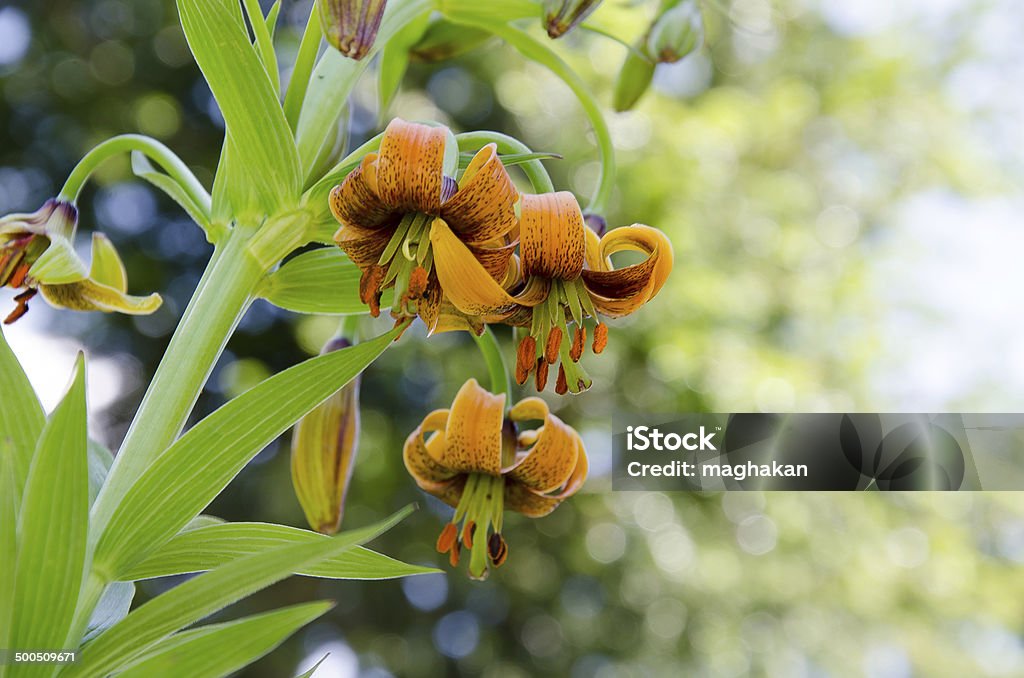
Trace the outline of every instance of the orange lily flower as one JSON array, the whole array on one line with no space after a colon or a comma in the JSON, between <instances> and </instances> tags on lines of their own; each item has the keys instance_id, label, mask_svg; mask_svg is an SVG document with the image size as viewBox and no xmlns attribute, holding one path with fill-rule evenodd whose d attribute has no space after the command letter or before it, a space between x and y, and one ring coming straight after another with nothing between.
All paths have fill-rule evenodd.
<instances>
[{"instance_id":1,"label":"orange lily flower","mask_svg":"<svg viewBox=\"0 0 1024 678\"><path fill-rule=\"evenodd\" d=\"M550 366L559 362L556 393L578 393L590 387L591 380L579 364L587 338L586 317L595 320L592 351L600 354L607 344L607 327L598 316L619 317L629 315L653 298L661 289L674 266L671 242L660 230L637 224L612 230L601 237L585 225L578 203L570 192L520 196L520 256L522 277L518 292L510 293L493 279L445 223L435 223L430 232L437 259L436 273L447 296L458 310L469 315L496 317L513 326L531 328L518 345L516 380L521 385L534 372L538 392L545 388ZM643 261L616 269L610 258L613 254L630 250L646 255Z\"/></svg>"},{"instance_id":2,"label":"orange lily flower","mask_svg":"<svg viewBox=\"0 0 1024 678\"><path fill-rule=\"evenodd\" d=\"M407 439L404 448L404 464L420 488L456 508L455 514L439 536L437 551L450 554L451 567L457 567L462 546L471 550L469 574L480 580L487 576L490 566L499 567L505 560L509 550L502 534L504 509L509 509L531 517L541 517L550 513L564 500L578 491L587 477L588 463L582 441L577 432L550 413L544 401L536 397L525 398L505 413L506 395L492 395L471 378L460 389L451 408L432 411ZM517 433L517 422L542 420L541 428Z\"/></svg>"},{"instance_id":3,"label":"orange lily flower","mask_svg":"<svg viewBox=\"0 0 1024 678\"><path fill-rule=\"evenodd\" d=\"M499 158L495 143L484 146L475 156L457 183L452 177L457 169L458 150L454 135L444 126L431 126L394 119L383 134L379 153L370 153L329 196L332 213L342 225L335 235L335 241L362 270L359 295L374 316L379 315L381 290L395 287L392 316L399 320L420 315L431 332L470 328L482 331L482 320L463 318L445 299L435 271L436 259L428 234L433 223L442 223L485 270L495 284L518 276L511 259L516 245L516 205L519 195Z\"/></svg>"}]
</instances>

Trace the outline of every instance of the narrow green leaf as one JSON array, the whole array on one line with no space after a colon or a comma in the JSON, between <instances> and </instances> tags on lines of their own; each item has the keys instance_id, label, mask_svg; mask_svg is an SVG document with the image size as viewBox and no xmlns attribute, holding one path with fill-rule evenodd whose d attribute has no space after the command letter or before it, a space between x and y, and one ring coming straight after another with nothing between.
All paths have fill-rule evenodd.
<instances>
[{"instance_id":1,"label":"narrow green leaf","mask_svg":"<svg viewBox=\"0 0 1024 678\"><path fill-rule=\"evenodd\" d=\"M218 517L205 514L200 514L187 523L181 530L183 532L215 525L223 524L225 521Z\"/></svg>"},{"instance_id":2,"label":"narrow green leaf","mask_svg":"<svg viewBox=\"0 0 1024 678\"><path fill-rule=\"evenodd\" d=\"M329 538L312 531L281 525L262 523L223 523L181 532L153 553L144 561L129 569L123 576L127 579L138 580L210 570L242 557L276 548L286 544L322 541ZM365 548L354 548L296 573L308 576L341 579L387 579L436 572L433 568L410 565Z\"/></svg>"},{"instance_id":3,"label":"narrow green leaf","mask_svg":"<svg viewBox=\"0 0 1024 678\"><path fill-rule=\"evenodd\" d=\"M312 666L309 670L298 676L295 678L312 678L316 671L329 655L330 653L326 654Z\"/></svg>"},{"instance_id":4,"label":"narrow green leaf","mask_svg":"<svg viewBox=\"0 0 1024 678\"><path fill-rule=\"evenodd\" d=\"M131 155L132 170L135 175L162 191L182 208L196 224L202 228L210 242L214 242L219 233L213 233L210 214L211 204L200 204L172 177L157 170L145 155L135 150Z\"/></svg>"},{"instance_id":5,"label":"narrow green leaf","mask_svg":"<svg viewBox=\"0 0 1024 678\"><path fill-rule=\"evenodd\" d=\"M111 580L119 580L119 574L168 540L204 509L260 450L372 363L392 342L398 333L397 329L370 341L310 359L268 379L223 406L188 431L159 457L128 491L115 510L98 542L93 567Z\"/></svg>"},{"instance_id":6,"label":"narrow green leaf","mask_svg":"<svg viewBox=\"0 0 1024 678\"><path fill-rule=\"evenodd\" d=\"M0 437L9 441L15 502L19 505L37 441L46 420L45 413L28 379L17 358L7 343L2 330L0 330L0 391L3 395L3 405L0 409Z\"/></svg>"},{"instance_id":7,"label":"narrow green leaf","mask_svg":"<svg viewBox=\"0 0 1024 678\"><path fill-rule=\"evenodd\" d=\"M281 0L276 0L267 15L266 20L266 24L271 40L274 38L276 31L277 24L282 4Z\"/></svg>"},{"instance_id":8,"label":"narrow green leaf","mask_svg":"<svg viewBox=\"0 0 1024 678\"><path fill-rule=\"evenodd\" d=\"M89 505L91 506L98 494L113 463L113 455L107 448L97 441L89 439L87 447L88 489Z\"/></svg>"},{"instance_id":9,"label":"narrow green leaf","mask_svg":"<svg viewBox=\"0 0 1024 678\"><path fill-rule=\"evenodd\" d=\"M283 108L290 127L293 131L296 129L309 84L311 75L316 64L323 35L320 24L317 3L313 2L310 8L310 14L298 50L284 101Z\"/></svg>"},{"instance_id":10,"label":"narrow green leaf","mask_svg":"<svg viewBox=\"0 0 1024 678\"><path fill-rule=\"evenodd\" d=\"M9 439L0 439L0 553L9 555L0 558L0 647L10 648L11 645L16 566L16 558L9 554L16 554L17 515L18 511L16 500L13 461L13 447ZM6 675L7 670L6 665L0 663L0 677Z\"/></svg>"},{"instance_id":11,"label":"narrow green leaf","mask_svg":"<svg viewBox=\"0 0 1024 678\"><path fill-rule=\"evenodd\" d=\"M259 293L266 300L284 309L300 313L351 315L368 313L368 306L359 299L360 269L336 246L309 251L293 258L264 280ZM382 298L381 308L390 307L392 290L386 290Z\"/></svg>"},{"instance_id":12,"label":"narrow green leaf","mask_svg":"<svg viewBox=\"0 0 1024 678\"><path fill-rule=\"evenodd\" d=\"M375 53L403 27L434 6L432 0L408 0L400 3L389 3L374 46L364 59L357 61L345 58L336 50L327 50L321 58L314 71L304 98L295 137L304 177L308 178L320 153L323 141L336 121L355 83L371 61Z\"/></svg>"},{"instance_id":13,"label":"narrow green leaf","mask_svg":"<svg viewBox=\"0 0 1024 678\"><path fill-rule=\"evenodd\" d=\"M255 47L258 55L273 85L275 94L280 91L280 86L277 57L274 49L270 31L267 25L267 19L263 16L259 0L242 0L255 40Z\"/></svg>"},{"instance_id":14,"label":"narrow green leaf","mask_svg":"<svg viewBox=\"0 0 1024 678\"><path fill-rule=\"evenodd\" d=\"M247 617L227 623L208 625L170 638L157 646L140 661L117 675L121 678L217 678L228 675L254 662L273 650L298 629L323 615L333 607L333 602L323 601L292 606L271 612Z\"/></svg>"},{"instance_id":15,"label":"narrow green leaf","mask_svg":"<svg viewBox=\"0 0 1024 678\"><path fill-rule=\"evenodd\" d=\"M231 173L231 179L224 182L230 192L237 189L245 192L228 196L237 213L255 209L270 213L294 201L301 189L299 162L294 143L272 82L250 43L239 5L236 0L177 0L180 18L189 45L217 101L225 120L232 160L226 167Z\"/></svg>"},{"instance_id":16,"label":"narrow green leaf","mask_svg":"<svg viewBox=\"0 0 1024 678\"><path fill-rule=\"evenodd\" d=\"M167 636L206 617L211 614L322 559L335 555L376 537L405 517L412 509L408 507L389 518L366 528L346 532L322 541L289 545L236 560L187 581L138 607L83 649L79 662L66 670L63 676L103 676L128 665Z\"/></svg>"},{"instance_id":17,"label":"narrow green leaf","mask_svg":"<svg viewBox=\"0 0 1024 678\"><path fill-rule=\"evenodd\" d=\"M135 593L135 585L131 582L113 582L107 586L95 608L87 625L83 638L83 643L91 640L127 616Z\"/></svg>"},{"instance_id":18,"label":"narrow green leaf","mask_svg":"<svg viewBox=\"0 0 1024 678\"><path fill-rule=\"evenodd\" d=\"M9 648L56 649L62 647L71 625L84 572L88 523L87 445L84 357L79 354L70 388L45 425L30 469L19 516L16 561L13 634ZM40 664L25 667L19 676L50 675L54 667Z\"/></svg>"},{"instance_id":19,"label":"narrow green leaf","mask_svg":"<svg viewBox=\"0 0 1024 678\"><path fill-rule=\"evenodd\" d=\"M499 155L499 159L505 167L520 165L540 160L563 159L562 155L556 153L546 152L533 152L531 153L516 153ZM475 152L462 152L459 157L459 167L463 170L467 168L476 154Z\"/></svg>"}]
</instances>

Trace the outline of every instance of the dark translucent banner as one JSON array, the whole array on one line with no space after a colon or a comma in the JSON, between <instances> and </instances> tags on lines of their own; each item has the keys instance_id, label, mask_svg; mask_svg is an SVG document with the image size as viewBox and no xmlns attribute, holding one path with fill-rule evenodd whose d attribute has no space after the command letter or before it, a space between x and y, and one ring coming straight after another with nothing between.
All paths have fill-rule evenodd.
<instances>
[{"instance_id":1,"label":"dark translucent banner","mask_svg":"<svg viewBox=\"0 0 1024 678\"><path fill-rule=\"evenodd\" d=\"M1024 414L785 414L739 413L731 414L687 414L659 419L651 415L616 416L613 421L613 490L702 491L733 490L819 490L842 491L871 490L1024 490Z\"/></svg>"}]
</instances>

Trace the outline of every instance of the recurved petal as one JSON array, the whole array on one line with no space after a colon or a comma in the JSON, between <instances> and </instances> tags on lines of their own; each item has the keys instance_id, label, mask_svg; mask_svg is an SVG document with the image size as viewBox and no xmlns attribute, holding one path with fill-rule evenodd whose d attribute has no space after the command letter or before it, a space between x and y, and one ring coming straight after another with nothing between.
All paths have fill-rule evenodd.
<instances>
[{"instance_id":1,"label":"recurved petal","mask_svg":"<svg viewBox=\"0 0 1024 678\"><path fill-rule=\"evenodd\" d=\"M343 225L363 229L375 229L390 225L395 221L394 210L388 207L379 196L377 185L377 169L378 155L373 152L364 157L360 165L348 175L344 181L332 190L329 199L330 208L335 218Z\"/></svg>"},{"instance_id":2,"label":"recurved petal","mask_svg":"<svg viewBox=\"0 0 1024 678\"><path fill-rule=\"evenodd\" d=\"M523 399L513 406L509 415L513 421L540 420L546 420L549 415L549 409L545 401L538 397L532 396Z\"/></svg>"},{"instance_id":3,"label":"recurved petal","mask_svg":"<svg viewBox=\"0 0 1024 678\"><path fill-rule=\"evenodd\" d=\"M457 474L438 463L436 459L440 457L445 443L444 428L448 420L449 410L444 409L431 412L417 428L408 436L403 449L403 459L407 470L421 488L427 491L442 490ZM432 434L425 442L424 434Z\"/></svg>"},{"instance_id":4,"label":"recurved petal","mask_svg":"<svg viewBox=\"0 0 1024 678\"><path fill-rule=\"evenodd\" d=\"M485 146L474 156L459 182L459 191L442 206L442 216L463 241L471 245L478 245L509 233L516 226L515 204L520 196L497 154L496 145L492 143Z\"/></svg>"},{"instance_id":5,"label":"recurved petal","mask_svg":"<svg viewBox=\"0 0 1024 678\"><path fill-rule=\"evenodd\" d=\"M525 277L535 276L573 280L579 277L584 265L585 255L585 227L583 217L575 197L569 191L537 195L525 194L521 197L520 220L521 263Z\"/></svg>"},{"instance_id":6,"label":"recurved petal","mask_svg":"<svg viewBox=\"0 0 1024 678\"><path fill-rule=\"evenodd\" d=\"M602 314L612 317L620 317L632 313L655 296L664 284L673 267L673 253L671 242L660 230L641 225L613 229L601 239L599 249L592 256L588 252L588 264L592 259L601 269L583 271L583 279L596 309ZM612 254L626 250L638 251L648 255L644 261L619 269L614 269L609 258Z\"/></svg>"},{"instance_id":7,"label":"recurved petal","mask_svg":"<svg viewBox=\"0 0 1024 678\"><path fill-rule=\"evenodd\" d=\"M334 235L335 242L357 266L363 269L376 263L387 245L393 233L393 228L384 228L377 230L369 230L348 226L342 226Z\"/></svg>"},{"instance_id":8,"label":"recurved petal","mask_svg":"<svg viewBox=\"0 0 1024 678\"><path fill-rule=\"evenodd\" d=\"M506 398L504 394L494 395L479 386L475 379L470 379L460 389L452 405L445 431L446 441L438 461L442 466L457 472L499 475L501 471L502 441L504 406Z\"/></svg>"},{"instance_id":9,"label":"recurved petal","mask_svg":"<svg viewBox=\"0 0 1024 678\"><path fill-rule=\"evenodd\" d=\"M440 214L443 177L443 169L447 129L409 122L396 118L388 126L382 138L376 173L378 194L383 202L393 210L406 212L415 211L436 215Z\"/></svg>"},{"instance_id":10,"label":"recurved petal","mask_svg":"<svg viewBox=\"0 0 1024 678\"><path fill-rule=\"evenodd\" d=\"M118 312L133 315L147 315L156 311L162 303L160 295L155 293L145 297L128 295L114 288L95 282L89 278L75 282L62 284L42 284L38 287L47 301L56 307L82 311Z\"/></svg>"},{"instance_id":11,"label":"recurved petal","mask_svg":"<svg viewBox=\"0 0 1024 678\"><path fill-rule=\"evenodd\" d=\"M544 493L553 492L563 488L575 469L581 449L577 443L578 439L576 432L557 417L549 414L539 432L536 442L519 465L512 469L509 474L512 478L535 492Z\"/></svg>"},{"instance_id":12,"label":"recurved petal","mask_svg":"<svg viewBox=\"0 0 1024 678\"><path fill-rule=\"evenodd\" d=\"M548 515L561 503L562 499L543 496L537 494L518 482L505 482L504 503L506 509L518 512L528 517L537 518Z\"/></svg>"},{"instance_id":13,"label":"recurved petal","mask_svg":"<svg viewBox=\"0 0 1024 678\"><path fill-rule=\"evenodd\" d=\"M92 237L92 258L89 277L95 281L123 292L127 291L127 274L121 258L111 242L106 236L100 233L94 233Z\"/></svg>"},{"instance_id":14,"label":"recurved petal","mask_svg":"<svg viewBox=\"0 0 1024 678\"><path fill-rule=\"evenodd\" d=\"M507 313L515 308L516 300L504 290L488 271L442 219L435 219L431 227L430 236L438 278L445 295L459 310L467 314L476 316Z\"/></svg>"},{"instance_id":15,"label":"recurved petal","mask_svg":"<svg viewBox=\"0 0 1024 678\"><path fill-rule=\"evenodd\" d=\"M515 242L500 246L480 247L468 244L468 248L476 259L487 271L491 277L497 281L507 282L510 271L510 263L517 244ZM518 276L518 270L513 272Z\"/></svg>"}]
</instances>

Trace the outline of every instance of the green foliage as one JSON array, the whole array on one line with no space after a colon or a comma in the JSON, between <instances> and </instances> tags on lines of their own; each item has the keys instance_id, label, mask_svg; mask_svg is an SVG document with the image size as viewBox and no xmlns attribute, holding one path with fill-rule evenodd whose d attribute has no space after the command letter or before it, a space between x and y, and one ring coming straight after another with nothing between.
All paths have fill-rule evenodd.
<instances>
[{"instance_id":1,"label":"green foliage","mask_svg":"<svg viewBox=\"0 0 1024 678\"><path fill-rule=\"evenodd\" d=\"M227 404L191 429L156 460L131 488L115 510L96 547L94 566L113 579L172 537L203 509L259 451L359 373L390 345L398 332L392 331L374 340L310 359L270 378Z\"/></svg>"},{"instance_id":2,"label":"green foliage","mask_svg":"<svg viewBox=\"0 0 1024 678\"><path fill-rule=\"evenodd\" d=\"M307 313L348 315L365 314L368 306L359 299L359 282L362 271L336 247L313 250L299 255L285 263L280 269L266 278L261 286L260 295L275 305L293 312ZM382 297L381 308L390 307L392 291L388 289Z\"/></svg>"},{"instance_id":3,"label":"green foliage","mask_svg":"<svg viewBox=\"0 0 1024 678\"><path fill-rule=\"evenodd\" d=\"M3 405L0 409L0 431L4 431L0 442L6 441L5 457L8 462L13 484L13 500L19 504L28 475L36 442L46 420L42 407L24 372L7 343L2 330L0 330L0 393L4 394Z\"/></svg>"},{"instance_id":4,"label":"green foliage","mask_svg":"<svg viewBox=\"0 0 1024 678\"><path fill-rule=\"evenodd\" d=\"M70 630L85 567L88 520L87 448L84 356L79 355L70 388L45 425L37 443L28 476L18 518L13 608L13 630L10 636L10 648L61 648ZM23 675L46 675L53 670L44 664L34 664L22 671Z\"/></svg>"},{"instance_id":5,"label":"green foliage","mask_svg":"<svg viewBox=\"0 0 1024 678\"><path fill-rule=\"evenodd\" d=\"M288 544L313 542L329 538L308 530L264 523L223 523L188 530L178 534L141 562L131 567L123 576L136 580L209 570L235 559ZM296 573L310 576L338 579L387 579L438 571L432 568L409 565L365 548L354 548Z\"/></svg>"},{"instance_id":6,"label":"green foliage","mask_svg":"<svg viewBox=\"0 0 1024 678\"><path fill-rule=\"evenodd\" d=\"M183 676L198 678L216 678L227 675L253 662L274 649L297 629L323 615L333 606L329 602L320 602L298 605L221 624L213 624L177 634L156 645L138 662L118 675L124 678L176 678Z\"/></svg>"}]
</instances>

